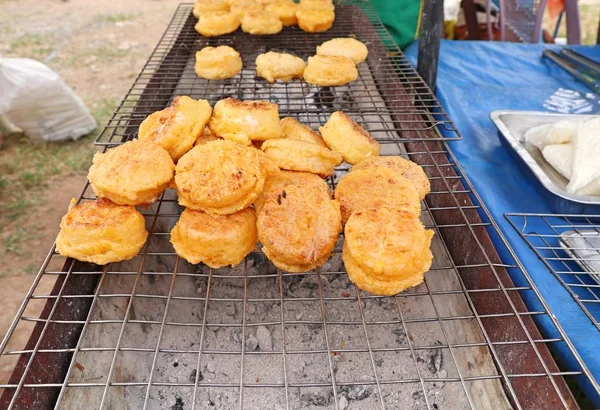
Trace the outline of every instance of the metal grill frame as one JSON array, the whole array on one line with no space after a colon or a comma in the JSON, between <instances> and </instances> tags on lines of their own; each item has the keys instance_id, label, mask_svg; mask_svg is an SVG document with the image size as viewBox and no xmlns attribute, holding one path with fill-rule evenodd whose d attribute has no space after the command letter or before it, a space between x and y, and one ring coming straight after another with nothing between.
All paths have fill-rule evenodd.
<instances>
[{"instance_id":1,"label":"metal grill frame","mask_svg":"<svg viewBox=\"0 0 600 410\"><path fill-rule=\"evenodd\" d=\"M379 119L373 120L365 119L374 113L361 110L349 113L371 132L383 131L397 134L393 141L414 140L415 136L403 137L404 132L423 130L422 123L427 123L427 129L432 130L436 139L455 140L461 139L460 134L423 79L417 74L385 28L368 2L357 0L343 3L351 4L362 9L371 24L368 28L357 27L356 22L337 19L333 30L345 31L360 30L360 38L370 46L371 52L368 62L375 66L378 59L384 60L375 82L359 74L359 79L345 87L325 87L332 98L343 98L347 89L356 99L369 102L372 107L377 107ZM156 48L104 129L94 141L99 146L114 146L137 135L137 128L143 119L154 112L162 109L171 102L165 99L165 90L180 85L178 92L187 95L202 88L220 84L228 84L249 94L246 99L260 99L261 95L252 92L258 82L265 84L266 80L255 78L255 59L243 56L244 71L232 79L207 81L199 79L194 73L184 71L192 53L207 45L231 45L239 39L249 37L239 30L232 34L213 38L203 38L192 28L195 20L185 7L180 7L176 12L168 28ZM305 58L315 54L315 45L332 38L330 32L305 34L296 27L285 27L281 33L273 36L254 36L269 50L281 51L288 49L291 42L295 43L291 52ZM280 117L291 116L310 110L321 113L325 118L335 110L307 107L305 102L301 101L296 105L280 111ZM284 88L288 101L295 93L304 93L310 87L303 81L295 80L288 84L300 87L300 91L295 91L289 86ZM384 115L394 119L403 118L403 127L386 124L385 129L378 129ZM396 88L401 85L411 99L401 104L395 98ZM380 93L384 93L385 107L376 106L374 100ZM356 84L367 86L368 91L355 92ZM408 126L407 115L414 116L414 126ZM212 106L218 100L208 98ZM144 104L137 103L144 96ZM323 124L308 124L315 127Z\"/></svg>"},{"instance_id":2,"label":"metal grill frame","mask_svg":"<svg viewBox=\"0 0 600 410\"><path fill-rule=\"evenodd\" d=\"M409 383L420 386L428 409L433 408L427 396L428 384L439 381L461 385L470 407L474 407L467 385L477 381L500 380L514 408L563 408L576 406L565 380L582 379L600 393L600 388L583 362L493 220L447 144L428 123L421 111L402 112L409 121L399 121L399 139L379 141L406 149L405 156L423 166L432 184L432 191L422 206L424 219L434 221L428 225L442 241L444 252L450 262L447 266L435 266L427 273L424 287L421 291L406 292L392 298L398 318L391 321L373 321L365 318L361 303L381 299L355 289L355 296L332 297L325 292L322 277L346 273L317 271L300 275L317 277L317 295L308 299L319 307L321 319L311 324L323 326L327 348L299 352L285 348L286 326L304 322L284 319L284 306L295 299L284 293L284 285L294 274L277 273L252 276L252 280L277 279L279 298L268 299L247 297L248 277L246 270L239 276L182 272L174 252L151 252L148 247L152 237L165 237L169 232L154 232L157 219L178 216L161 212L161 206L176 201L163 195L154 208L144 212L152 227L149 240L142 252L138 270L125 272L111 270L111 265L102 268L68 259L61 270L48 268L52 261L60 258L52 247L8 332L0 345L2 357L18 355L19 361L10 381L0 386L4 390L0 403L2 408L16 408L27 405L49 408L60 402L68 388L103 388L101 407L106 407L109 390L115 387L146 387L145 405L153 388L159 386L193 390L192 409L200 405L195 401L200 388L225 387L238 392L239 407L243 408L245 390L255 388L283 390L288 409L290 388L331 387L335 406L339 399L338 383L332 365L332 355L362 352L370 357L374 378L369 381L353 380L345 385L370 385L376 390L381 408L390 407L381 393L386 387ZM168 320L168 305L179 300L193 301L204 305L199 350L168 350L171 354L197 354L196 380L185 383L156 382L152 380L158 354L166 351L159 346L165 326L191 326ZM220 324L207 322L207 313L211 306L223 301L242 303L241 322L242 338L249 327L261 325L279 326L285 337L281 352L246 352L242 343L241 350L224 352L203 350L205 328ZM106 148L133 136L133 112L141 95L137 89L143 76L159 73L161 63L174 46L173 37L183 29L184 21L189 23L191 6L182 4L142 73L97 141ZM91 320L90 315L99 299L119 296L129 300L123 319L112 320L120 329L116 347L81 347L82 334L98 321ZM401 327L408 336L410 327L438 322L446 340L442 345L428 346L415 344L407 337L407 345L388 348L373 348L374 335L369 333L370 326L393 325ZM297 385L288 380L287 358L299 354L327 354L330 381ZM112 351L112 363L105 382L91 383L71 383L68 378L77 366L77 355L84 351ZM212 383L200 380L201 360L208 353L240 356L240 379L238 383ZM249 356L275 353L283 358L283 383L250 383L244 380L244 362ZM397 102L425 103L437 113L442 108L399 51L389 59L402 62L395 66L407 90ZM149 378L143 381L117 382L112 379L118 352L149 352L154 355ZM458 377L429 379L419 372L414 353L424 349L446 349L454 362ZM379 376L373 360L374 354L387 350L411 352L416 369L410 378L385 379ZM458 349L486 347L494 358L497 374L471 377L462 374L455 354ZM124 330L131 323L161 326L156 349L120 346ZM328 332L334 326L358 326L365 330L361 348L340 348L329 345ZM443 326L455 320L467 320L475 322L485 341L452 344ZM166 302L162 321L131 319L130 313L135 298L158 298ZM281 320L265 323L246 323L248 303L276 302L281 308ZM466 299L472 314L443 316L434 299L445 295L458 295ZM426 297L435 309L435 317L406 318L403 309L403 298ZM356 303L361 316L352 322L335 322L328 318L328 306L340 300ZM172 295L177 279L190 276L205 278L208 285L201 295L190 297ZM136 294L136 287L141 280L154 275L171 279L168 295ZM211 299L211 286L224 279L243 282L242 297L219 300ZM116 294L102 294L102 285L112 275L128 275L135 279L132 291ZM36 323L28 344L20 349L6 349L16 327L23 322ZM461 286L451 290L432 290L436 275L448 270L456 272ZM144 260L155 256L175 257L172 271L145 272ZM559 347L566 347L575 359L576 368L560 370L549 353ZM502 262L492 245L489 234L500 237L511 259ZM36 293L40 280L58 278L51 294ZM555 335L541 335L535 325L541 319L553 324ZM30 304L37 301L46 301L42 312L31 317L25 314ZM79 198L80 202L95 199L87 183ZM348 4L358 5L373 18L374 12L367 2L355 1ZM385 40L390 38L378 20L373 25ZM520 297L526 294L537 301L527 308ZM154 110L162 108L173 97L170 92ZM424 94L415 94L415 83L423 86ZM122 135L117 132L118 127L126 129ZM133 94L136 104L130 106Z\"/></svg>"},{"instance_id":3,"label":"metal grill frame","mask_svg":"<svg viewBox=\"0 0 600 410\"><path fill-rule=\"evenodd\" d=\"M504 216L536 255L565 288L585 313L593 324L600 330L600 295L598 291L600 287L600 283L592 277L599 274L587 270L581 265L598 259L578 258L572 251L595 250L592 246L581 248L573 248L564 243L563 247L559 242L560 235L567 231L594 230L600 232L600 215L558 214L508 213Z\"/></svg>"}]
</instances>

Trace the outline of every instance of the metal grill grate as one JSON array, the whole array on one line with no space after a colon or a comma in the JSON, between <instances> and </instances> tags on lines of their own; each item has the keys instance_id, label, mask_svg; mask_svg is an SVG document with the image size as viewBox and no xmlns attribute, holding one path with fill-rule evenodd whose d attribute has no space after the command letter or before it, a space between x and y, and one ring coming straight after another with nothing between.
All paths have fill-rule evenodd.
<instances>
[{"instance_id":1,"label":"metal grill grate","mask_svg":"<svg viewBox=\"0 0 600 410\"><path fill-rule=\"evenodd\" d=\"M279 103L281 117L304 115L303 120L315 128L321 125L332 112L342 109L351 115L382 140L395 141L406 139L405 132L426 127L434 131L437 138L459 139L460 135L423 80L418 76L378 19L374 10L365 2L358 0L336 9L336 20L332 29L324 33L307 34L295 27L287 27L275 36L250 36L239 31L229 35L208 39L200 36L194 29L196 20L186 7L179 7L168 29L127 95L95 142L101 145L113 145L136 136L137 127L146 116L165 107L175 95L189 95L195 98L207 99L212 104L228 95L241 99L265 99ZM316 46L332 38L355 36L368 45L370 54L366 62L359 66L359 79L347 86L319 88L298 80L287 83L271 84L255 76L255 57L267 51L286 51L306 59L315 54ZM199 78L193 70L195 52L208 45L229 45L242 53L244 68L241 73L232 79L207 81ZM404 92L401 100L397 95L401 88ZM393 122L383 122L385 117L392 118ZM397 123L401 121L405 123L402 128ZM432 108L433 115L424 106Z\"/></svg>"},{"instance_id":2,"label":"metal grill grate","mask_svg":"<svg viewBox=\"0 0 600 410\"><path fill-rule=\"evenodd\" d=\"M151 235L140 255L133 260L101 267L64 259L51 250L0 347L0 366L17 365L10 379L2 384L1 408L80 408L160 408L242 408L249 409L336 408L349 401L352 408L368 409L559 408L577 406L566 383L583 380L596 391L600 390L513 254L503 264L487 234L500 235L447 145L428 121L430 117L408 103L426 101L435 109L440 107L425 88L414 88L421 82L408 65L394 67L404 86L389 90L382 86L391 74L381 80L372 62L360 74L365 88L348 88L348 96L357 101L363 90L380 110L351 112L373 129L394 125L399 139L379 134L383 155L402 155L422 165L433 187L422 207L422 221L436 233L432 247L436 259L423 284L394 297L376 297L360 291L349 282L341 261L341 238L330 260L314 273L288 274L278 271L257 249L239 267L215 270L189 264L175 256L168 236L181 211L171 190L143 212ZM166 35L98 141L109 146L134 135L132 121L163 107L181 91L197 97L211 86L194 79L188 89L181 86L189 63L190 6L180 6ZM342 16L361 22L357 4L374 16L368 2L337 6L338 25L348 22ZM559 369L550 352L561 347L575 358L574 367ZM14 344L13 335L33 326L33 334L25 346ZM534 322L545 319L556 330L550 335L541 335ZM328 181L333 188L346 170L343 166ZM170 62L169 54L186 53L179 66ZM87 184L79 200L93 200L93 193ZM374 30L389 39L378 20ZM372 38L371 55L382 46ZM528 311L521 297L532 299ZM201 41L194 33L191 45ZM397 61L406 62L398 50ZM339 89L326 91L337 97ZM380 122L368 122L374 115ZM52 292L42 290L53 284Z\"/></svg>"},{"instance_id":3,"label":"metal grill grate","mask_svg":"<svg viewBox=\"0 0 600 410\"><path fill-rule=\"evenodd\" d=\"M585 312L595 326L600 330L600 216L596 215L548 214L507 214L506 217L514 228L560 282Z\"/></svg>"}]
</instances>

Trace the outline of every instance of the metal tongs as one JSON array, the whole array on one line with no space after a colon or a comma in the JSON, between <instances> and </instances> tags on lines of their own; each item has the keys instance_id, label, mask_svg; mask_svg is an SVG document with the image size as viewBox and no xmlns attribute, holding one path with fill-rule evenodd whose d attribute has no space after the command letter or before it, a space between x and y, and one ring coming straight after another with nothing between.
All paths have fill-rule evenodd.
<instances>
[{"instance_id":1,"label":"metal tongs","mask_svg":"<svg viewBox=\"0 0 600 410\"><path fill-rule=\"evenodd\" d=\"M562 49L559 54L550 50L544 50L543 56L551 60L584 84L598 94L600 94L600 64L586 57L575 51L567 49Z\"/></svg>"}]
</instances>

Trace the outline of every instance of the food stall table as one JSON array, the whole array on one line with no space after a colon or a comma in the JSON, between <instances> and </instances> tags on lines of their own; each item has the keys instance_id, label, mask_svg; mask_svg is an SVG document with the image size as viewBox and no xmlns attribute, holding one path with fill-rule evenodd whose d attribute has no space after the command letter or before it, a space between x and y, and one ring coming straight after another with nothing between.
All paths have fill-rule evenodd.
<instances>
[{"instance_id":1,"label":"food stall table","mask_svg":"<svg viewBox=\"0 0 600 410\"><path fill-rule=\"evenodd\" d=\"M516 213L553 214L544 197L544 188L532 175L520 168L508 148L502 144L498 131L490 118L490 113L496 110L552 111L556 112L590 114L599 113L598 97L556 64L541 57L545 48L559 50L558 46L539 44L523 44L488 42L462 42L441 40L436 94L442 105L463 136L463 140L449 142L458 160L521 262L531 276L585 363L598 380L600 376L600 357L597 353L600 346L600 334L596 324L592 322L559 281L513 227L505 214ZM572 48L594 60L600 60L600 46L579 46ZM527 228L528 233L551 229L541 221L532 220ZM413 43L406 51L409 60L416 67L418 43ZM538 324L552 337L543 320ZM492 234L494 244L500 244L502 239ZM567 354L561 358L568 363L572 360ZM573 99L563 99L567 94Z\"/></svg>"}]
</instances>

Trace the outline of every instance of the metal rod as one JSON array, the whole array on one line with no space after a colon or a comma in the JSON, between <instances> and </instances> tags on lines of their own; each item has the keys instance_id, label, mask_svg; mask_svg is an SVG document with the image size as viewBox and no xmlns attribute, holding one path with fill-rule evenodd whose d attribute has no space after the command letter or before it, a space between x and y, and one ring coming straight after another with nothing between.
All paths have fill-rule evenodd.
<instances>
[{"instance_id":1,"label":"metal rod","mask_svg":"<svg viewBox=\"0 0 600 410\"><path fill-rule=\"evenodd\" d=\"M435 91L436 85L441 36L443 31L443 0L423 0L422 20L420 34L418 56L417 71L431 90Z\"/></svg>"},{"instance_id":2,"label":"metal rod","mask_svg":"<svg viewBox=\"0 0 600 410\"><path fill-rule=\"evenodd\" d=\"M544 50L543 56L554 62L574 77L596 93L600 94L600 86L593 78L586 74L581 72L578 68L556 53L550 50Z\"/></svg>"}]
</instances>

